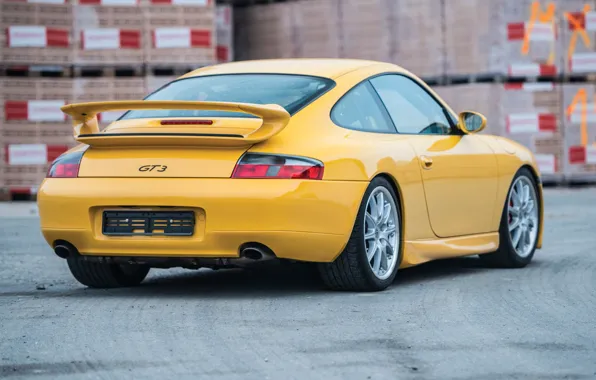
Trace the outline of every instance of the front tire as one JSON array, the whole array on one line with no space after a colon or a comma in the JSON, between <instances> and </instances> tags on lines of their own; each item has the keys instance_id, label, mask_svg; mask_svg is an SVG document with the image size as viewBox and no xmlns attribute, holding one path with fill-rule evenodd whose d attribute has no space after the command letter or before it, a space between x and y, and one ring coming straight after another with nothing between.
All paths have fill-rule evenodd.
<instances>
[{"instance_id":1,"label":"front tire","mask_svg":"<svg viewBox=\"0 0 596 380\"><path fill-rule=\"evenodd\" d=\"M67 261L70 271L77 281L86 286L93 288L109 288L130 287L139 285L146 277L150 269L149 267L143 265L121 264L114 264L86 261L77 257L69 257Z\"/></svg>"},{"instance_id":2,"label":"front tire","mask_svg":"<svg viewBox=\"0 0 596 380\"><path fill-rule=\"evenodd\" d=\"M397 197L391 185L386 179L378 177L371 182L365 193L357 215L351 236L344 250L334 262L318 264L319 272L324 283L329 288L335 290L362 291L378 291L386 289L394 280L401 261L401 214L397 201Z\"/></svg>"},{"instance_id":3,"label":"front tire","mask_svg":"<svg viewBox=\"0 0 596 380\"><path fill-rule=\"evenodd\" d=\"M537 184L531 172L527 168L523 168L518 171L512 182L503 210L499 232L500 239L499 249L493 253L480 255L481 260L492 267L511 268L521 268L527 266L531 261L535 253L540 227L540 218L539 214L540 202Z\"/></svg>"}]
</instances>

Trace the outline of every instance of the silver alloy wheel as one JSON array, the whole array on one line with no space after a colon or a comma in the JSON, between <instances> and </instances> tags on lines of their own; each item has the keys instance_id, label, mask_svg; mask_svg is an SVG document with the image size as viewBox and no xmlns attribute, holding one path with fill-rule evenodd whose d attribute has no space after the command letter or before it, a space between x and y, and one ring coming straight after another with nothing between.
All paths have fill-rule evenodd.
<instances>
[{"instance_id":1,"label":"silver alloy wheel","mask_svg":"<svg viewBox=\"0 0 596 380\"><path fill-rule=\"evenodd\" d=\"M537 195L533 184L527 176L520 176L515 181L511 189L508 200L508 210L507 214L508 220L508 226L511 243L518 256L523 258L527 257L531 254L537 238L538 232L538 204Z\"/></svg>"},{"instance_id":2,"label":"silver alloy wheel","mask_svg":"<svg viewBox=\"0 0 596 380\"><path fill-rule=\"evenodd\" d=\"M372 191L367 201L364 218L364 241L366 254L369 265L374 275L381 280L387 279L393 272L397 263L399 248L399 221L395 202L390 192L384 186L379 186Z\"/></svg>"}]
</instances>

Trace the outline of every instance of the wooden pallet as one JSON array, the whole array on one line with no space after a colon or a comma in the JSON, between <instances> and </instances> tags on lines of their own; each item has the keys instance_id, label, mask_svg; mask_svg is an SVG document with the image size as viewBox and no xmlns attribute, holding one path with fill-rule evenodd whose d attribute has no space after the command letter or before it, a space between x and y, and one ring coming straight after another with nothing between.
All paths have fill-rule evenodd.
<instances>
[{"instance_id":1,"label":"wooden pallet","mask_svg":"<svg viewBox=\"0 0 596 380\"><path fill-rule=\"evenodd\" d=\"M13 64L7 65L0 65L0 76L11 77L72 77L72 67L59 65L33 65L25 64L21 65Z\"/></svg>"},{"instance_id":2,"label":"wooden pallet","mask_svg":"<svg viewBox=\"0 0 596 380\"><path fill-rule=\"evenodd\" d=\"M77 65L73 67L74 77L126 77L145 76L145 69L143 65L116 65L112 66L92 65Z\"/></svg>"},{"instance_id":3,"label":"wooden pallet","mask_svg":"<svg viewBox=\"0 0 596 380\"><path fill-rule=\"evenodd\" d=\"M207 65L198 66L182 65L183 66L175 65L171 66L167 65L159 65L148 64L146 67L146 72L148 75L159 76L181 76L195 70Z\"/></svg>"}]
</instances>

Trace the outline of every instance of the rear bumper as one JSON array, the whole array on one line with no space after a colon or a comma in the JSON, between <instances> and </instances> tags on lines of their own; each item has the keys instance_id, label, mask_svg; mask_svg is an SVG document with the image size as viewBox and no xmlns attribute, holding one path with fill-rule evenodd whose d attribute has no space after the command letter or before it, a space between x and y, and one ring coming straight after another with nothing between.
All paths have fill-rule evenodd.
<instances>
[{"instance_id":1,"label":"rear bumper","mask_svg":"<svg viewBox=\"0 0 596 380\"><path fill-rule=\"evenodd\" d=\"M48 179L43 182L38 193L38 201L42 232L47 242L52 246L56 240L66 240L75 246L82 255L113 256L215 257L238 257L240 245L254 241L266 245L280 258L319 262L332 261L343 249L350 235L360 202L368 184L364 182L280 180L214 179L75 178L71 179ZM102 211L132 206L153 209L163 206L194 210L197 222L193 236L187 237L140 236L103 236L102 231Z\"/></svg>"}]
</instances>

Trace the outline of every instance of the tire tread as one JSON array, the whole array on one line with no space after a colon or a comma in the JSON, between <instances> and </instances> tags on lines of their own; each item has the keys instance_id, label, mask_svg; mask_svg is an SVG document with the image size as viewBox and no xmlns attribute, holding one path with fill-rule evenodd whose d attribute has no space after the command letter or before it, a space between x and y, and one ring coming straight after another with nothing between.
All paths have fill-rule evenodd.
<instances>
[{"instance_id":1,"label":"tire tread","mask_svg":"<svg viewBox=\"0 0 596 380\"><path fill-rule=\"evenodd\" d=\"M139 267L139 272L134 275L128 275L122 272L114 264L91 262L77 257L67 258L68 267L77 281L86 286L94 288L113 288L130 286L134 286L140 284L146 276L149 271L149 267Z\"/></svg>"}]
</instances>

